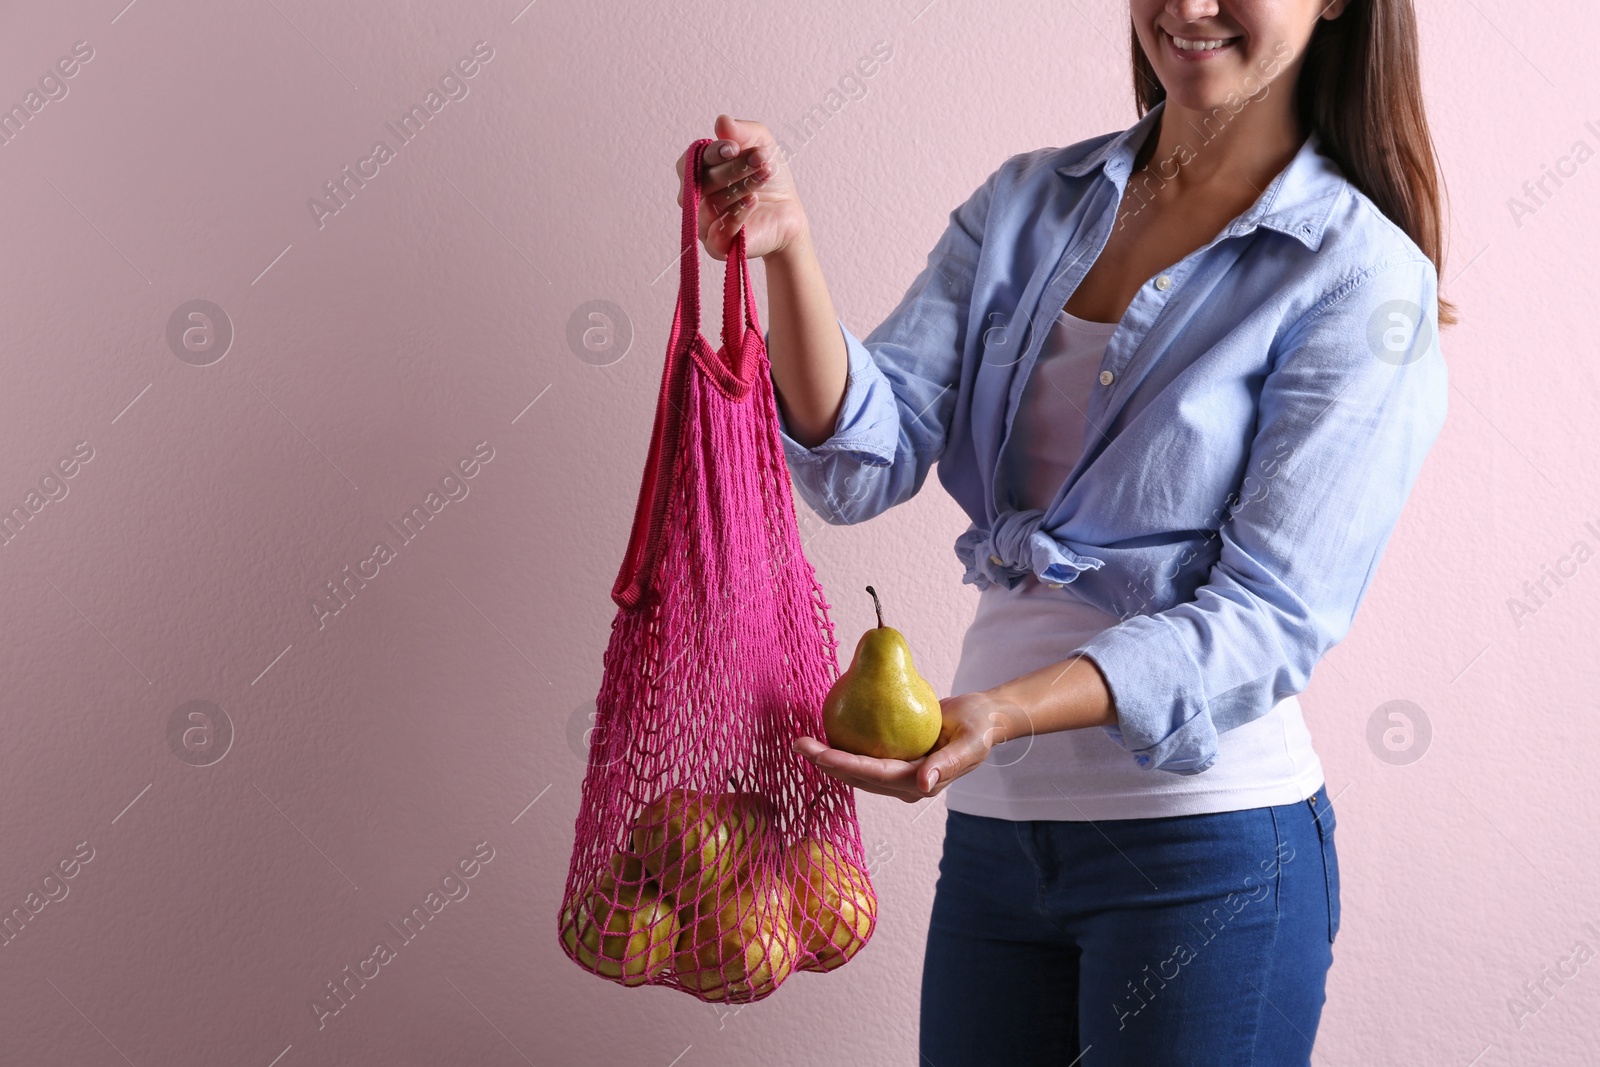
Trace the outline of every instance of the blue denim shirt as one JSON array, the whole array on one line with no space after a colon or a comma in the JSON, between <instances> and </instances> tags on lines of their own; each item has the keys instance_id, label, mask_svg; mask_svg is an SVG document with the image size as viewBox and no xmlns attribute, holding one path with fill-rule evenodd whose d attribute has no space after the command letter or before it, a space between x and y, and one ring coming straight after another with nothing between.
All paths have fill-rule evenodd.
<instances>
[{"instance_id":1,"label":"blue denim shirt","mask_svg":"<svg viewBox=\"0 0 1600 1067\"><path fill-rule=\"evenodd\" d=\"M1128 131L1010 156L949 217L948 226L897 307L863 339L840 323L848 354L848 384L832 437L806 449L779 423L791 478L804 501L833 525L860 523L913 496L937 463L940 481L972 521L954 544L966 584L1013 586L1028 574L1122 620L1062 655L1092 658L1108 682L1118 722L1103 729L1141 766L1183 774L1203 772L1215 759L1218 733L1249 722L1307 686L1314 665L1347 631L1447 409L1447 374L1437 341L1436 271L1426 255L1321 153L1314 133L1252 205L1207 244L1142 283L1108 344L1089 406L1083 453L1045 510L1016 508L999 459L1019 398L1049 327L1105 245L1138 149L1162 112L1159 105Z\"/></svg>"}]
</instances>

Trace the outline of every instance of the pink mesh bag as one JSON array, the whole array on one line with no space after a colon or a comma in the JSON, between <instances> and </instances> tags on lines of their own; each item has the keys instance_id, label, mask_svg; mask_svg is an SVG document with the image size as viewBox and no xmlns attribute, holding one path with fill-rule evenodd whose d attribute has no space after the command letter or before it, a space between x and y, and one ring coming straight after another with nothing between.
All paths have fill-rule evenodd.
<instances>
[{"instance_id":1,"label":"pink mesh bag","mask_svg":"<svg viewBox=\"0 0 1600 1067\"><path fill-rule=\"evenodd\" d=\"M821 704L838 671L836 641L825 598L800 542L766 351L749 277L744 230L738 231L727 258L721 352L713 352L700 333L698 215L708 138L693 142L684 171L680 289L631 536L611 595L618 608L611 631L558 925L561 948L578 966L626 986L667 985L706 1001L751 1002L766 997L797 970L830 971L854 957L876 928L876 895L867 871L852 790L791 751L794 736L823 736Z\"/></svg>"}]
</instances>

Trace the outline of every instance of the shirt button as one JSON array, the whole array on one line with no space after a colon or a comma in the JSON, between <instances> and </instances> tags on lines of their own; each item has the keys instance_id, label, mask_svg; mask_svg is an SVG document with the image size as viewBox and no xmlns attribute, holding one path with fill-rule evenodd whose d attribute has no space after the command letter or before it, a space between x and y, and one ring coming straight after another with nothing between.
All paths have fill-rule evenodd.
<instances>
[{"instance_id":1,"label":"shirt button","mask_svg":"<svg viewBox=\"0 0 1600 1067\"><path fill-rule=\"evenodd\" d=\"M991 554L989 557L990 562L998 566L1003 564L1003 560L996 555Z\"/></svg>"},{"instance_id":2,"label":"shirt button","mask_svg":"<svg viewBox=\"0 0 1600 1067\"><path fill-rule=\"evenodd\" d=\"M1139 755L1135 757L1137 763L1142 766L1147 766L1150 762L1150 757L1146 755Z\"/></svg>"},{"instance_id":3,"label":"shirt button","mask_svg":"<svg viewBox=\"0 0 1600 1067\"><path fill-rule=\"evenodd\" d=\"M1167 275L1160 275L1155 281L1155 285L1158 290L1164 291L1170 288L1172 284L1172 279Z\"/></svg>"},{"instance_id":4,"label":"shirt button","mask_svg":"<svg viewBox=\"0 0 1600 1067\"><path fill-rule=\"evenodd\" d=\"M1107 386L1111 385L1114 380L1114 374L1109 370L1102 370L1099 376L1100 385Z\"/></svg>"}]
</instances>

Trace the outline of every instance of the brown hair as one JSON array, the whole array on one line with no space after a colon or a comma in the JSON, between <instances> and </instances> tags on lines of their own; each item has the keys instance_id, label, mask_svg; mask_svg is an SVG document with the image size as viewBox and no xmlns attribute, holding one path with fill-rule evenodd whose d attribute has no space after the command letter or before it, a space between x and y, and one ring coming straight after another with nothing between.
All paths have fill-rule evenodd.
<instances>
[{"instance_id":1,"label":"brown hair","mask_svg":"<svg viewBox=\"0 0 1600 1067\"><path fill-rule=\"evenodd\" d=\"M1339 165L1348 179L1415 242L1440 272L1443 263L1444 193L1436 155L1422 101L1417 24L1412 0L1352 0L1337 19L1319 19L1307 45L1296 94L1301 127L1318 133L1323 151ZM1132 50L1134 90L1140 117L1166 97L1166 92L1133 29ZM1439 296L1438 317L1441 326L1457 322L1454 305Z\"/></svg>"}]
</instances>

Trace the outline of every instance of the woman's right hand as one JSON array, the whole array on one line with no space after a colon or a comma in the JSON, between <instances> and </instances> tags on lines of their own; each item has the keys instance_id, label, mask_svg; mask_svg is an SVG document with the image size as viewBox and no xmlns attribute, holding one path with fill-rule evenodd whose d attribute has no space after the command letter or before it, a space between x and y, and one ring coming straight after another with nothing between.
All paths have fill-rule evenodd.
<instances>
[{"instance_id":1,"label":"woman's right hand","mask_svg":"<svg viewBox=\"0 0 1600 1067\"><path fill-rule=\"evenodd\" d=\"M746 255L749 259L782 252L803 236L807 223L788 167L780 160L775 140L763 124L719 114L714 124L718 140L703 147L708 165L704 168L698 217L700 237L707 251L716 260L725 260L741 225L745 231ZM677 202L682 208L683 177L690 150L685 150L675 165L680 180ZM724 155L725 147L734 154Z\"/></svg>"}]
</instances>

